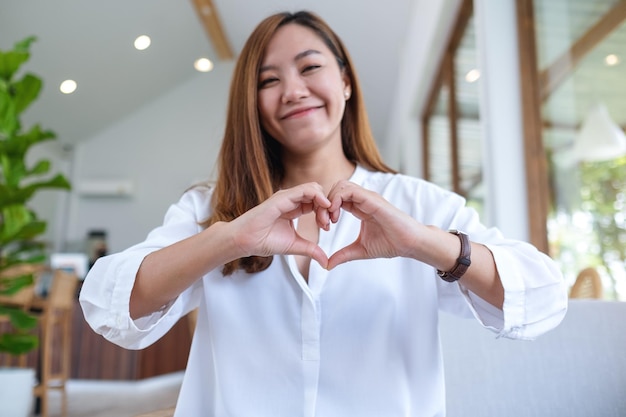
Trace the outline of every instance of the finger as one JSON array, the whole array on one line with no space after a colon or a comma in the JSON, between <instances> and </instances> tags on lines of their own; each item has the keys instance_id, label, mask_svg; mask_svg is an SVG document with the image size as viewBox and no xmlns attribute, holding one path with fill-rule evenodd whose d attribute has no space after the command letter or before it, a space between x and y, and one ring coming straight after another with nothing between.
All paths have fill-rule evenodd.
<instances>
[{"instance_id":1,"label":"finger","mask_svg":"<svg viewBox=\"0 0 626 417\"><path fill-rule=\"evenodd\" d=\"M291 189L278 191L273 197L276 199L276 208L280 214L279 216L293 219L315 210L318 206L326 209L330 206L330 202L321 189L312 184L307 186L297 187Z\"/></svg>"},{"instance_id":2,"label":"finger","mask_svg":"<svg viewBox=\"0 0 626 417\"><path fill-rule=\"evenodd\" d=\"M370 192L355 184L347 181L343 181L336 184L328 195L331 202L329 212L331 216L331 219L335 224L338 220L341 209L356 214L355 211L359 211L362 204L372 204L369 201L372 197ZM357 217L361 218L363 216L359 215Z\"/></svg>"},{"instance_id":3,"label":"finger","mask_svg":"<svg viewBox=\"0 0 626 417\"><path fill-rule=\"evenodd\" d=\"M316 246L313 253L309 256L320 264L322 268L327 269L328 267L328 258L325 252L318 246Z\"/></svg>"},{"instance_id":4,"label":"finger","mask_svg":"<svg viewBox=\"0 0 626 417\"><path fill-rule=\"evenodd\" d=\"M310 211L319 207L327 209L331 206L331 202L324 193L320 185L315 183L311 184L305 184L301 187L297 187L291 195L291 200L293 204L300 205L305 205L311 207Z\"/></svg>"},{"instance_id":5,"label":"finger","mask_svg":"<svg viewBox=\"0 0 626 417\"><path fill-rule=\"evenodd\" d=\"M332 223L337 223L339 219L340 215L340 209L338 209L336 210L327 212L329 213L329 218Z\"/></svg>"},{"instance_id":6,"label":"finger","mask_svg":"<svg viewBox=\"0 0 626 417\"><path fill-rule=\"evenodd\" d=\"M316 220L318 227L323 229L324 230L328 231L330 228L330 215L327 208L321 207L317 207L315 211L316 216Z\"/></svg>"},{"instance_id":7,"label":"finger","mask_svg":"<svg viewBox=\"0 0 626 417\"><path fill-rule=\"evenodd\" d=\"M308 256L317 261L323 268L327 268L328 262L328 258L325 252L316 244L298 236L293 244L291 248L290 253L296 255L303 255Z\"/></svg>"},{"instance_id":8,"label":"finger","mask_svg":"<svg viewBox=\"0 0 626 417\"><path fill-rule=\"evenodd\" d=\"M355 260L364 259L368 259L367 253L365 252L363 248L357 240L351 244L341 249L333 254L328 260L328 264L327 269L330 270L341 264L351 261Z\"/></svg>"},{"instance_id":9,"label":"finger","mask_svg":"<svg viewBox=\"0 0 626 417\"><path fill-rule=\"evenodd\" d=\"M316 194L313 202L315 206L327 209L331 206L331 203L327 196L321 192L317 194Z\"/></svg>"},{"instance_id":10,"label":"finger","mask_svg":"<svg viewBox=\"0 0 626 417\"><path fill-rule=\"evenodd\" d=\"M304 201L313 203L317 205L325 207L329 207L330 202L320 184L316 183L306 183L291 189L294 193L293 195L296 201Z\"/></svg>"},{"instance_id":11,"label":"finger","mask_svg":"<svg viewBox=\"0 0 626 417\"><path fill-rule=\"evenodd\" d=\"M328 209L328 211L330 219L333 223L337 223L339 219L341 210L343 205L343 201L341 196L337 194L332 197L330 206Z\"/></svg>"}]
</instances>

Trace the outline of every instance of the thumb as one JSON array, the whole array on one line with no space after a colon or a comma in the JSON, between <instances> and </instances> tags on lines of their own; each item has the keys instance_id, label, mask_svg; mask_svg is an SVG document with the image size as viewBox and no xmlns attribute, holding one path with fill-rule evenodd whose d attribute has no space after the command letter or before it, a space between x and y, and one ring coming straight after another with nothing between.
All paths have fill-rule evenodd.
<instances>
[{"instance_id":1,"label":"thumb","mask_svg":"<svg viewBox=\"0 0 626 417\"><path fill-rule=\"evenodd\" d=\"M299 236L297 236L291 248L291 253L294 254L309 256L320 264L324 268L328 268L328 258L325 252L318 245Z\"/></svg>"},{"instance_id":2,"label":"thumb","mask_svg":"<svg viewBox=\"0 0 626 417\"><path fill-rule=\"evenodd\" d=\"M328 263L327 269L330 270L339 265L353 260L364 259L368 258L363 248L357 240L351 244L341 249L336 252L329 258Z\"/></svg>"}]
</instances>

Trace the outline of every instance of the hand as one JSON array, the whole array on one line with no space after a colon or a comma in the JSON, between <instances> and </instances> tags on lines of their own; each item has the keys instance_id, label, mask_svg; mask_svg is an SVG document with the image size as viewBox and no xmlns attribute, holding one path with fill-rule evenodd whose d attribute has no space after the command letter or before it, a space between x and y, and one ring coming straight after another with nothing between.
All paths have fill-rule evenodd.
<instances>
[{"instance_id":1,"label":"hand","mask_svg":"<svg viewBox=\"0 0 626 417\"><path fill-rule=\"evenodd\" d=\"M320 185L315 183L307 183L288 189L278 191L265 201L232 221L232 225L237 228L234 234L235 244L248 256L269 256L277 254L285 254L304 255L316 260L323 267L327 267L328 257L318 245L301 237L294 228L293 220L305 214L315 212L318 227L328 231L330 223L329 212L330 202Z\"/></svg>"},{"instance_id":2,"label":"hand","mask_svg":"<svg viewBox=\"0 0 626 417\"><path fill-rule=\"evenodd\" d=\"M328 196L332 204L328 210L332 222L337 223L341 209L351 213L361 221L360 234L354 242L334 253L329 259L327 268L331 269L338 265L352 260L378 258L390 258L398 256L411 256L412 250L416 248L416 243L420 224L408 215L392 205L380 195L348 181L341 181L332 188Z\"/></svg>"}]
</instances>

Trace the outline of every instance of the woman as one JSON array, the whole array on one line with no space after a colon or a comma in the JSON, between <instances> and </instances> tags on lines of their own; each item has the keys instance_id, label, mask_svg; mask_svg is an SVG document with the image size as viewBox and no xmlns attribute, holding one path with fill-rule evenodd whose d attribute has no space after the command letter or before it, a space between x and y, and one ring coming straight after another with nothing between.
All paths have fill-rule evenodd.
<instances>
[{"instance_id":1,"label":"woman","mask_svg":"<svg viewBox=\"0 0 626 417\"><path fill-rule=\"evenodd\" d=\"M216 185L191 188L169 210L162 226L151 232L145 241L118 254L101 258L89 273L80 296L83 309L90 326L110 340L131 350L146 347L167 332L182 316L199 306L198 322L175 416L441 416L445 414L443 370L438 335L438 311L475 316L483 325L508 338L531 339L557 325L565 315L567 298L563 279L553 261L528 244L504 239L497 230L485 228L461 197L417 178L396 174L381 161L369 128L360 88L352 62L340 39L316 15L303 12L275 14L261 22L244 46L235 69Z\"/></svg>"}]
</instances>

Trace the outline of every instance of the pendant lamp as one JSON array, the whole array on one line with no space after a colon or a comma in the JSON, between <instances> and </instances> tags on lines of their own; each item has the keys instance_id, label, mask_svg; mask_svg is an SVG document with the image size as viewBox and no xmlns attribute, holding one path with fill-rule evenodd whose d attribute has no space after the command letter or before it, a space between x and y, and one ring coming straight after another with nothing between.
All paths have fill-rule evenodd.
<instances>
[{"instance_id":1,"label":"pendant lamp","mask_svg":"<svg viewBox=\"0 0 626 417\"><path fill-rule=\"evenodd\" d=\"M605 105L598 103L591 107L591 108L582 124L581 128L576 138L572 151L574 159L578 161L593 162L611 160L626 154L626 135L611 119Z\"/></svg>"}]
</instances>

